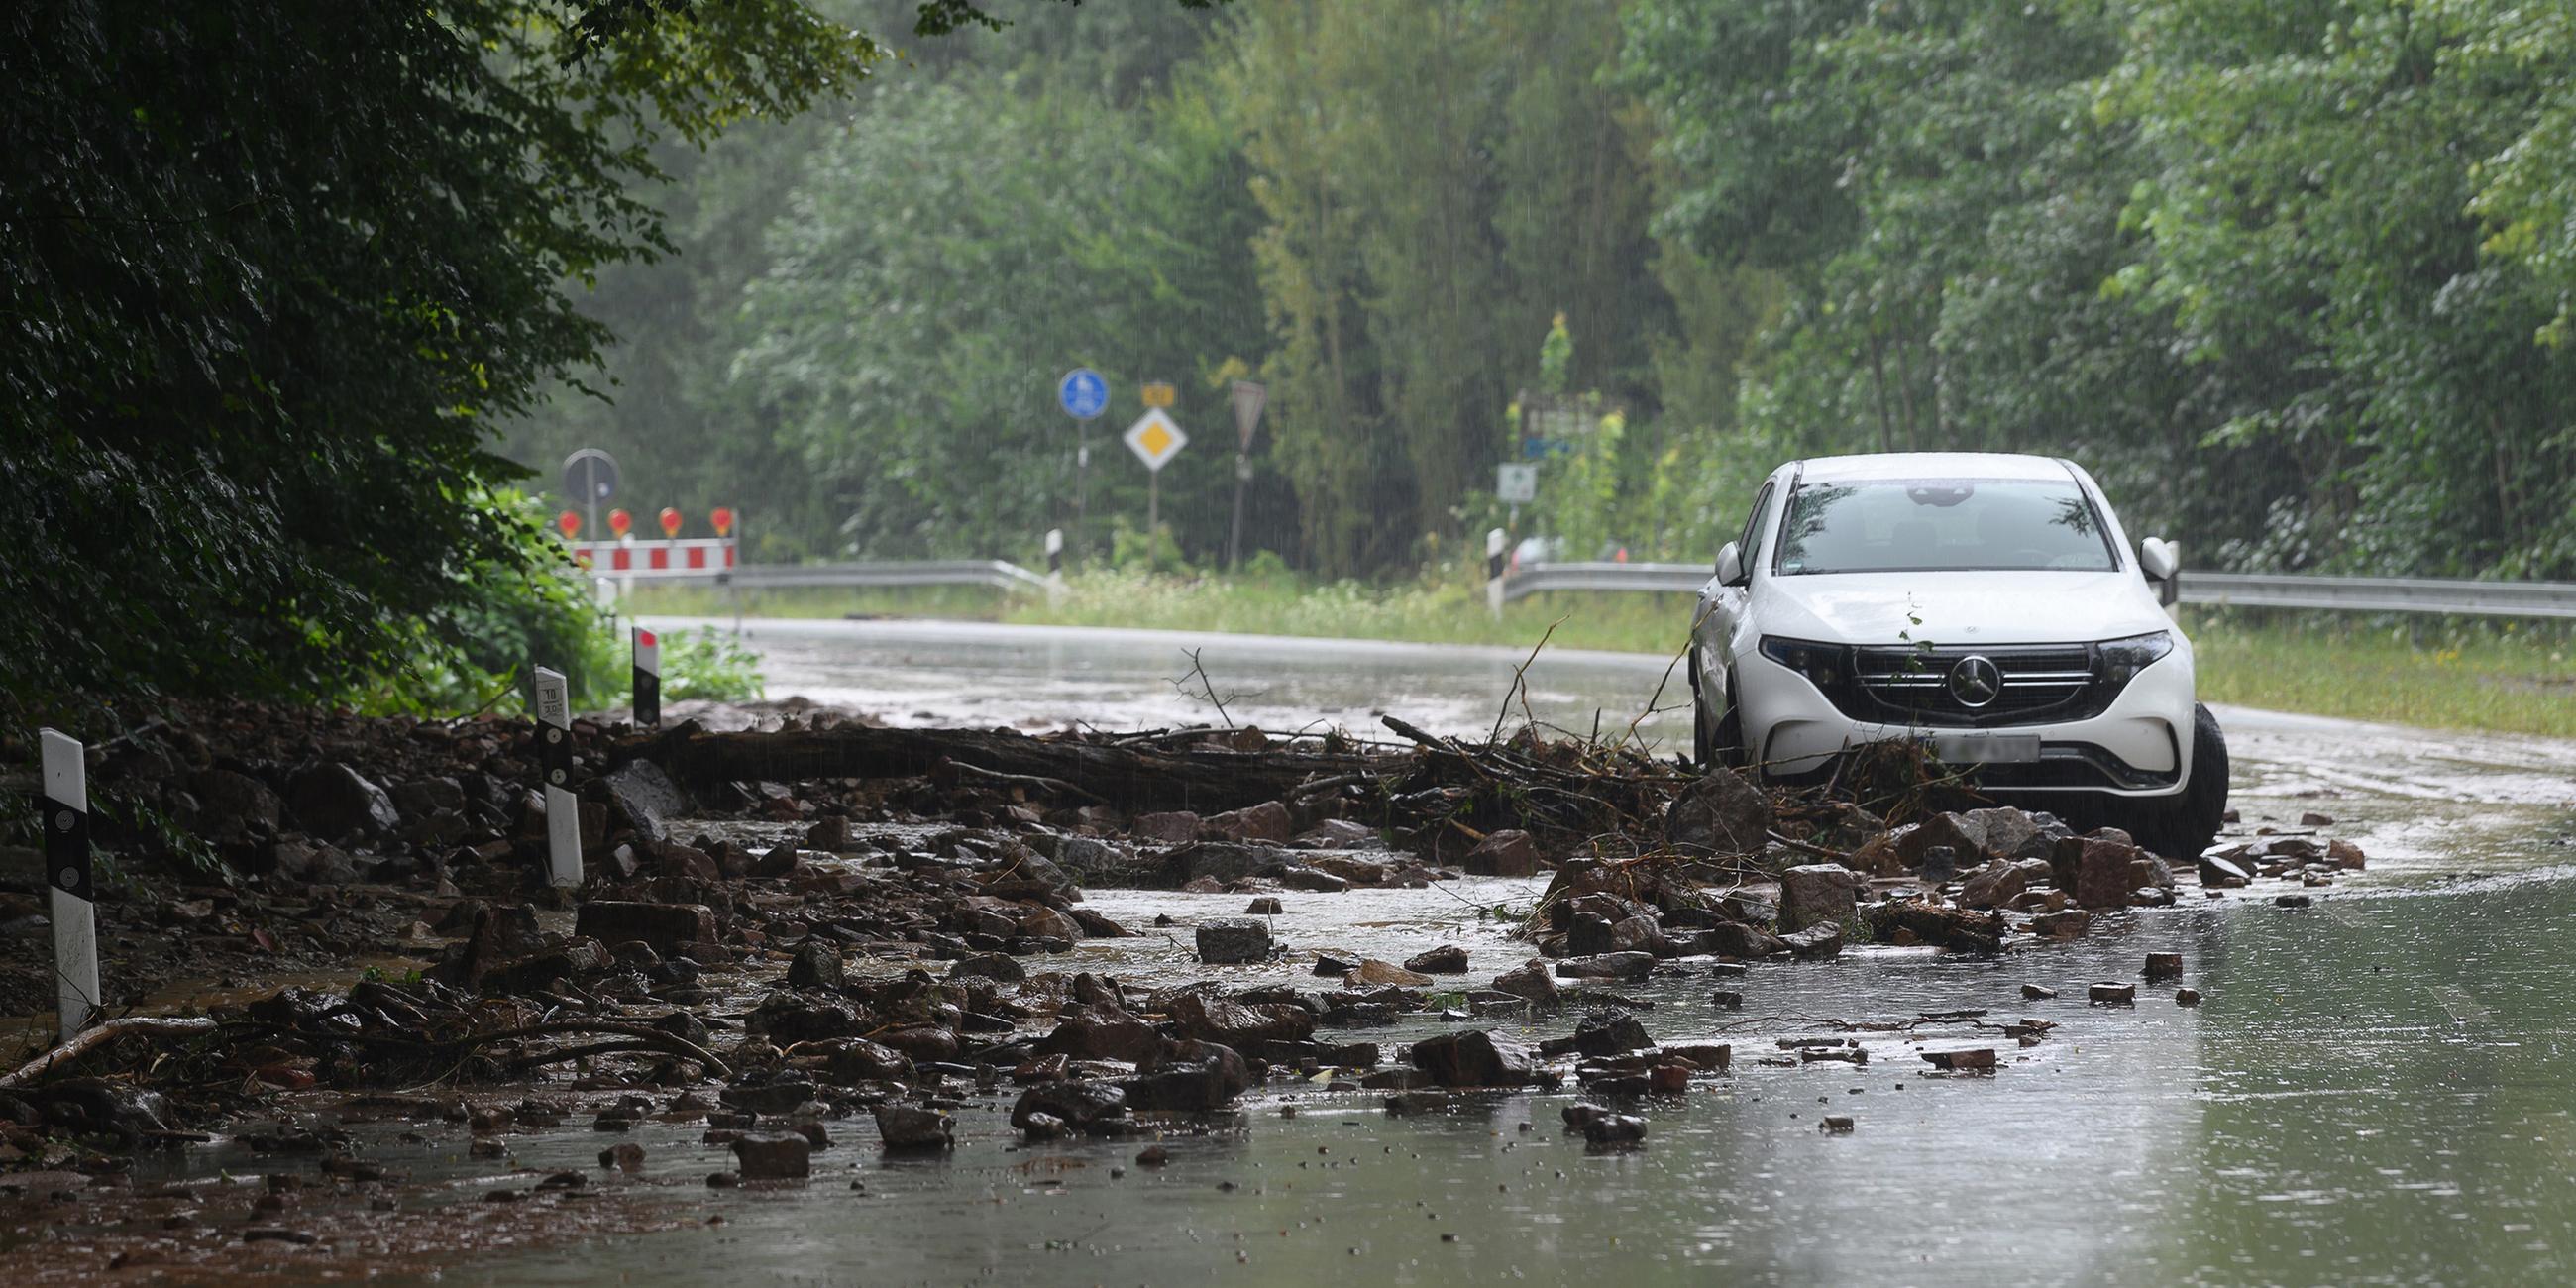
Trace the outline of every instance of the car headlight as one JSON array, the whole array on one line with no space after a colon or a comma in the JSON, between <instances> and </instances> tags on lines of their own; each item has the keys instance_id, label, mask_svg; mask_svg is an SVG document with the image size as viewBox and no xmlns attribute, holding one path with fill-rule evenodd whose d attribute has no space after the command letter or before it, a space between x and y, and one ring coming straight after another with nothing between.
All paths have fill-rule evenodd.
<instances>
[{"instance_id":1,"label":"car headlight","mask_svg":"<svg viewBox=\"0 0 2576 1288\"><path fill-rule=\"evenodd\" d=\"M1789 638L1764 636L1760 641L1759 650L1764 657L1803 675L1820 689L1829 691L1841 681L1846 651L1843 646Z\"/></svg>"},{"instance_id":2,"label":"car headlight","mask_svg":"<svg viewBox=\"0 0 2576 1288\"><path fill-rule=\"evenodd\" d=\"M2169 630L2150 633L2104 642L2095 646L2103 678L2113 683L2125 683L2139 672L2172 651L2174 638Z\"/></svg>"}]
</instances>

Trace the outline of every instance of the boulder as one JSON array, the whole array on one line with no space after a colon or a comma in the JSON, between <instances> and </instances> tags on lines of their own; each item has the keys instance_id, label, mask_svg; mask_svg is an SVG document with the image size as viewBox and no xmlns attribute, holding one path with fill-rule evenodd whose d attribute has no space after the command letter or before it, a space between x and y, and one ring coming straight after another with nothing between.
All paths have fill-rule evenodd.
<instances>
[{"instance_id":1,"label":"boulder","mask_svg":"<svg viewBox=\"0 0 2576 1288\"><path fill-rule=\"evenodd\" d=\"M891 1103L875 1106L873 1112L882 1148L889 1152L935 1152L953 1149L953 1125L947 1114L932 1109Z\"/></svg>"},{"instance_id":2,"label":"boulder","mask_svg":"<svg viewBox=\"0 0 2576 1288\"><path fill-rule=\"evenodd\" d=\"M2039 858L2010 859L1996 858L1967 875L1959 895L1961 906L1977 909L1988 909L2008 905L2025 891L2053 880L2053 867L2047 860Z\"/></svg>"},{"instance_id":3,"label":"boulder","mask_svg":"<svg viewBox=\"0 0 2576 1288\"><path fill-rule=\"evenodd\" d=\"M1786 950L1786 945L1779 939L1755 927L1741 923L1726 922L1711 928L1703 936L1703 942L1717 955L1742 959L1764 958Z\"/></svg>"},{"instance_id":4,"label":"boulder","mask_svg":"<svg viewBox=\"0 0 2576 1288\"><path fill-rule=\"evenodd\" d=\"M1195 992L1185 994L1171 1004L1168 1015L1175 1030L1184 1038L1220 1044L1241 1050L1256 1048L1263 1042L1302 1042L1311 1039L1317 1021L1313 1013L1301 1006L1279 1003L1248 1004Z\"/></svg>"},{"instance_id":5,"label":"boulder","mask_svg":"<svg viewBox=\"0 0 2576 1288\"><path fill-rule=\"evenodd\" d=\"M1537 845L1525 830L1501 829L1487 834L1463 859L1464 871L1477 875L1511 877L1533 876L1538 870L1540 857Z\"/></svg>"},{"instance_id":6,"label":"boulder","mask_svg":"<svg viewBox=\"0 0 2576 1288\"><path fill-rule=\"evenodd\" d=\"M1349 880L1318 868L1307 866L1293 866L1282 871L1276 879L1287 888L1311 892L1338 893L1346 891L1351 885Z\"/></svg>"},{"instance_id":7,"label":"boulder","mask_svg":"<svg viewBox=\"0 0 2576 1288\"><path fill-rule=\"evenodd\" d=\"M1115 1134L1128 1128L1126 1093L1117 1083L1091 1080L1067 1080L1031 1085L1016 1101L1010 1117L1012 1126L1035 1137L1059 1134L1065 1131L1094 1135Z\"/></svg>"},{"instance_id":8,"label":"boulder","mask_svg":"<svg viewBox=\"0 0 2576 1288\"><path fill-rule=\"evenodd\" d=\"M1559 977L1579 979L1643 979L1651 973L1656 959L1650 952L1615 952L1563 959L1556 963L1555 972Z\"/></svg>"},{"instance_id":9,"label":"boulder","mask_svg":"<svg viewBox=\"0 0 2576 1288\"><path fill-rule=\"evenodd\" d=\"M318 837L335 840L352 836L375 836L393 832L400 824L400 816L388 792L344 763L323 762L301 768L289 779L284 803L303 828Z\"/></svg>"},{"instance_id":10,"label":"boulder","mask_svg":"<svg viewBox=\"0 0 2576 1288\"><path fill-rule=\"evenodd\" d=\"M1056 1027L1034 1047L1038 1055L1064 1055L1074 1059L1113 1059L1141 1065L1152 1059L1164 1043L1154 1026L1112 1005L1101 1002L1063 1012Z\"/></svg>"},{"instance_id":11,"label":"boulder","mask_svg":"<svg viewBox=\"0 0 2576 1288\"><path fill-rule=\"evenodd\" d=\"M1675 798L1666 818L1667 840L1680 852L1695 854L1755 855L1768 846L1773 817L1769 796L1737 770L1718 766L1685 789Z\"/></svg>"},{"instance_id":12,"label":"boulder","mask_svg":"<svg viewBox=\"0 0 2576 1288\"><path fill-rule=\"evenodd\" d=\"M1147 1070L1121 1084L1131 1110L1209 1112L1225 1108L1253 1084L1249 1066L1236 1049L1200 1040L1173 1043Z\"/></svg>"},{"instance_id":13,"label":"boulder","mask_svg":"<svg viewBox=\"0 0 2576 1288\"><path fill-rule=\"evenodd\" d=\"M1185 844L1199 840L1202 832L1202 819L1194 812L1176 811L1141 815L1133 819L1130 830L1138 839L1169 844Z\"/></svg>"},{"instance_id":14,"label":"boulder","mask_svg":"<svg viewBox=\"0 0 2576 1288\"><path fill-rule=\"evenodd\" d=\"M1352 988L1389 986L1415 988L1428 986L1434 982L1430 976L1408 970L1379 959L1366 959L1346 977L1346 984Z\"/></svg>"},{"instance_id":15,"label":"boulder","mask_svg":"<svg viewBox=\"0 0 2576 1288\"><path fill-rule=\"evenodd\" d=\"M273 835L280 823L281 801L266 784L247 775L223 769L209 769L198 772L189 779L189 791L199 804L193 827L203 838L218 844L257 835Z\"/></svg>"},{"instance_id":16,"label":"boulder","mask_svg":"<svg viewBox=\"0 0 2576 1288\"><path fill-rule=\"evenodd\" d=\"M837 1041L833 1046L826 1067L827 1074L834 1082L908 1081L915 1077L916 1069L911 1059L903 1053L860 1037Z\"/></svg>"},{"instance_id":17,"label":"boulder","mask_svg":"<svg viewBox=\"0 0 2576 1288\"><path fill-rule=\"evenodd\" d=\"M1640 1021L1624 1011L1596 1011L1584 1017L1578 1024L1570 1042L1572 1051L1587 1056L1600 1057L1617 1055L1654 1046L1654 1042Z\"/></svg>"},{"instance_id":18,"label":"boulder","mask_svg":"<svg viewBox=\"0 0 2576 1288\"><path fill-rule=\"evenodd\" d=\"M1296 853L1266 846L1209 840L1180 846L1164 853L1161 874L1167 884L1180 888L1205 879L1221 884L1258 876L1273 876L1298 862Z\"/></svg>"},{"instance_id":19,"label":"boulder","mask_svg":"<svg viewBox=\"0 0 2576 1288\"><path fill-rule=\"evenodd\" d=\"M836 947L818 938L809 938L796 952L790 962L785 981L790 988L817 988L835 990L842 988L845 982L845 963Z\"/></svg>"},{"instance_id":20,"label":"boulder","mask_svg":"<svg viewBox=\"0 0 2576 1288\"><path fill-rule=\"evenodd\" d=\"M1403 964L1406 970L1428 974L1462 974L1468 970L1468 954L1465 948L1454 945L1444 945L1413 956Z\"/></svg>"},{"instance_id":21,"label":"boulder","mask_svg":"<svg viewBox=\"0 0 2576 1288\"><path fill-rule=\"evenodd\" d=\"M1532 1080L1534 1069L1528 1049L1517 1042L1483 1030L1470 1030L1417 1041L1410 1049L1409 1060L1435 1084L1456 1087L1506 1087L1522 1085Z\"/></svg>"},{"instance_id":22,"label":"boulder","mask_svg":"<svg viewBox=\"0 0 2576 1288\"><path fill-rule=\"evenodd\" d=\"M1321 849L1351 849L1376 847L1382 842L1377 830L1356 821L1336 818L1324 820L1296 838L1296 844Z\"/></svg>"},{"instance_id":23,"label":"boulder","mask_svg":"<svg viewBox=\"0 0 2576 1288\"><path fill-rule=\"evenodd\" d=\"M657 764L648 760L635 760L605 775L602 781L614 811L623 814L629 827L648 842L656 843L670 840L669 822L689 815L694 809L689 797Z\"/></svg>"},{"instance_id":24,"label":"boulder","mask_svg":"<svg viewBox=\"0 0 2576 1288\"><path fill-rule=\"evenodd\" d=\"M2099 836L2067 838L2058 843L2056 854L2056 873L2060 887L2070 889L2079 905L2091 909L2127 907L2131 892L2138 887L2132 871L2137 860L2145 856L2136 847L2121 840Z\"/></svg>"},{"instance_id":25,"label":"boulder","mask_svg":"<svg viewBox=\"0 0 2576 1288\"><path fill-rule=\"evenodd\" d=\"M730 1145L737 1159L737 1169L742 1179L748 1181L802 1179L810 1176L811 1142L804 1135L793 1132L745 1133L734 1138Z\"/></svg>"},{"instance_id":26,"label":"boulder","mask_svg":"<svg viewBox=\"0 0 2576 1288\"><path fill-rule=\"evenodd\" d=\"M643 942L664 956L682 952L700 945L718 942L714 911L704 904L679 904L594 900L581 903L576 918L576 933L610 944Z\"/></svg>"},{"instance_id":27,"label":"boulder","mask_svg":"<svg viewBox=\"0 0 2576 1288\"><path fill-rule=\"evenodd\" d=\"M1563 996L1546 962L1533 958L1521 966L1497 976L1489 985L1493 990L1513 995L1542 1006L1557 1006Z\"/></svg>"},{"instance_id":28,"label":"boulder","mask_svg":"<svg viewBox=\"0 0 2576 1288\"><path fill-rule=\"evenodd\" d=\"M1836 922L1822 922L1782 937L1781 941L1794 958L1801 960L1820 960L1838 956L1844 946L1845 934L1843 924Z\"/></svg>"},{"instance_id":29,"label":"boulder","mask_svg":"<svg viewBox=\"0 0 2576 1288\"><path fill-rule=\"evenodd\" d=\"M1952 853L1951 863L1973 865L1983 862L1986 852L1986 828L1983 823L1959 813L1943 813L1897 833L1896 844L1898 856L1906 867L1919 869L1925 865L1927 850L1947 847Z\"/></svg>"},{"instance_id":30,"label":"boulder","mask_svg":"<svg viewBox=\"0 0 2576 1288\"><path fill-rule=\"evenodd\" d=\"M1285 805L1272 801L1213 816L1204 820L1203 830L1236 842L1280 844L1289 841L1294 834L1294 820Z\"/></svg>"},{"instance_id":31,"label":"boulder","mask_svg":"<svg viewBox=\"0 0 2576 1288\"><path fill-rule=\"evenodd\" d=\"M972 953L959 958L952 964L948 977L952 980L971 978L982 978L1004 983L1018 983L1026 980L1026 971L1019 961L1004 953Z\"/></svg>"},{"instance_id":32,"label":"boulder","mask_svg":"<svg viewBox=\"0 0 2576 1288\"><path fill-rule=\"evenodd\" d=\"M1269 931L1265 922L1249 918L1217 918L1202 923L1196 928L1195 935L1198 958L1202 964L1233 964L1261 962L1269 957L1272 947Z\"/></svg>"},{"instance_id":33,"label":"boulder","mask_svg":"<svg viewBox=\"0 0 2576 1288\"><path fill-rule=\"evenodd\" d=\"M1823 863L1789 867L1783 874L1778 928L1785 934L1823 923L1839 925L1852 919L1863 876L1839 864Z\"/></svg>"}]
</instances>

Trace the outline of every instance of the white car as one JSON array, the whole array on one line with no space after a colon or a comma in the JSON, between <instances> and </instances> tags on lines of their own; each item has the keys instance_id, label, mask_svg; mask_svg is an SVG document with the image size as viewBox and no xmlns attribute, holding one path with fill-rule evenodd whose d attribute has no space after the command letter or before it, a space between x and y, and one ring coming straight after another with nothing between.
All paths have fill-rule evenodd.
<instances>
[{"instance_id":1,"label":"white car","mask_svg":"<svg viewBox=\"0 0 2576 1288\"><path fill-rule=\"evenodd\" d=\"M2192 646L2165 612L2177 567L2172 545L2150 537L2133 548L2095 482L2074 463L2036 455L1913 453L1818 458L1782 465L1757 490L1741 535L1718 552L1714 577L1701 590L1689 654L1696 752L1702 764L1741 764L1773 780L1818 781L1853 747L1885 739L1920 739L1945 764L1975 764L1977 784L1989 794L2089 822L2112 823L2167 858L2193 859L2213 843L2227 803L2227 755L2218 723L2195 699Z\"/></svg>"}]
</instances>

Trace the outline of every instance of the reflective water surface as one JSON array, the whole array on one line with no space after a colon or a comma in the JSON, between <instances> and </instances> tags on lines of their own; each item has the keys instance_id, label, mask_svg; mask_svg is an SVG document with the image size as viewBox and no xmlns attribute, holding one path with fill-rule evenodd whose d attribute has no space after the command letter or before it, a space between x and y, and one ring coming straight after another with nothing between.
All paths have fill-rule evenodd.
<instances>
[{"instance_id":1,"label":"reflective water surface","mask_svg":"<svg viewBox=\"0 0 2576 1288\"><path fill-rule=\"evenodd\" d=\"M1643 1150L1595 1155L1557 1126L1571 1094L1463 1096L1450 1113L1391 1118L1378 1095L1274 1084L1222 1123L1169 1135L1169 1167L1136 1167L1137 1141L1021 1146L1003 1120L1008 1091L962 1111L959 1149L944 1160L881 1160L865 1119L840 1122L808 1188L760 1193L670 1187L671 1201L724 1221L560 1252L472 1257L445 1282L574 1284L727 1280L844 1283L1774 1282L2223 1284L2556 1283L2576 1278L2575 852L2569 844L2576 748L2540 740L2437 735L2227 711L2248 825L2321 809L2372 852L2372 870L2299 911L2251 897L2115 915L2080 942L1979 962L1885 948L1728 979L1744 1009L1718 1010L1705 964L1634 987L1656 1038L1732 1041L1734 1072L1631 1107L1651 1122ZM1208 712L1170 688L1179 646L1200 647L1217 683L1254 690L1234 712L1277 730L1324 718L1362 728L1376 706L1445 730L1485 727L1518 659L1489 651L950 627L759 624L773 687L918 720L1134 726L1202 721ZM1401 956L1446 939L1468 945L1478 980L1522 959L1482 908L1527 900L1533 883L1487 880L1385 895L1288 894L1275 932L1290 944ZM1533 713L1558 724L1634 718L1662 670L1652 659L1567 654L1532 667ZM2058 1021L2053 1037L2031 1049L1960 1025L1860 1034L1868 1064L1765 1065L1777 1039L1967 1007ZM2148 951L2180 951L2201 1006L2176 1006L2169 985L2141 985L2135 1008L2088 1007L2086 982L2135 979ZM1088 944L1067 964L1148 979L1186 971L1184 940ZM1129 923L1239 913L1242 897L1098 891L1093 904ZM641 1130L655 1176L684 1180L730 1165L692 1126ZM1933 1074L1917 1052L1992 1045L2006 1057L1992 1077ZM585 1166L598 1144L575 1136L522 1147L522 1164ZM1398 1043L1445 1027L1429 1018L1340 1037ZM1538 1039L1571 1029L1557 1017L1480 1020ZM1818 1131L1826 1112L1856 1120L1848 1136ZM2023 1001L2024 982L2058 988L2058 1000ZM1244 982L1293 977L1279 966L1245 971Z\"/></svg>"}]
</instances>

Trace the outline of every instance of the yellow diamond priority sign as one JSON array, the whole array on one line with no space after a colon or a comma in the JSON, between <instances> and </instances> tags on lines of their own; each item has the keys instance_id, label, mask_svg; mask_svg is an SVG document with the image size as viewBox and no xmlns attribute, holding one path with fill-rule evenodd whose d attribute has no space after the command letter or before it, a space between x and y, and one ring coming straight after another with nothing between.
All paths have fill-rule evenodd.
<instances>
[{"instance_id":1,"label":"yellow diamond priority sign","mask_svg":"<svg viewBox=\"0 0 2576 1288\"><path fill-rule=\"evenodd\" d=\"M1158 408L1148 412L1134 423L1124 434L1124 441L1149 470L1157 472L1186 446L1189 436L1162 410Z\"/></svg>"}]
</instances>

